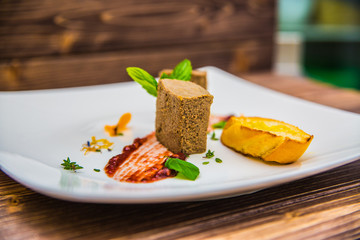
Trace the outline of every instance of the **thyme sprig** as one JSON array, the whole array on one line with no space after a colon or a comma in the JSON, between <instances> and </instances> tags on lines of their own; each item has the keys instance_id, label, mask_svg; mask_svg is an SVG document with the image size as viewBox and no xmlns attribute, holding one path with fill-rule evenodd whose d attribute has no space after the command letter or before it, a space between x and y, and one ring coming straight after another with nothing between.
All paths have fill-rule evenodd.
<instances>
[{"instance_id":1,"label":"thyme sprig","mask_svg":"<svg viewBox=\"0 0 360 240\"><path fill-rule=\"evenodd\" d=\"M209 159L215 156L214 151L208 150L208 151L203 158L205 158Z\"/></svg>"},{"instance_id":2,"label":"thyme sprig","mask_svg":"<svg viewBox=\"0 0 360 240\"><path fill-rule=\"evenodd\" d=\"M75 162L71 162L69 156L65 161L64 159L62 164L61 164L65 170L71 170L75 172L77 171L75 170L82 169L83 169L83 167L79 165Z\"/></svg>"}]
</instances>

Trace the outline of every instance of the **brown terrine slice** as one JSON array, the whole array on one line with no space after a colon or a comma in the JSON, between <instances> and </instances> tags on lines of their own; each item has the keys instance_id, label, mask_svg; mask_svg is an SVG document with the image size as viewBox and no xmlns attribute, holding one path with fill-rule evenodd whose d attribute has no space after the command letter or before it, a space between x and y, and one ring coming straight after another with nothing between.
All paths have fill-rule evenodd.
<instances>
[{"instance_id":1,"label":"brown terrine slice","mask_svg":"<svg viewBox=\"0 0 360 240\"><path fill-rule=\"evenodd\" d=\"M192 70L192 73L190 81L195 83L201 86L206 89L207 89L207 72L205 71L196 70ZM162 74L165 73L168 75L170 75L171 74L173 70L171 69L163 69L159 74L159 76L160 78Z\"/></svg>"},{"instance_id":2,"label":"brown terrine slice","mask_svg":"<svg viewBox=\"0 0 360 240\"><path fill-rule=\"evenodd\" d=\"M189 81L185 81L169 79L160 79L158 86L158 93L156 105L156 134L157 140L171 151L175 153L187 153L185 154L201 153L206 151L207 131L210 113L210 107L214 98L207 90L196 84Z\"/></svg>"}]
</instances>

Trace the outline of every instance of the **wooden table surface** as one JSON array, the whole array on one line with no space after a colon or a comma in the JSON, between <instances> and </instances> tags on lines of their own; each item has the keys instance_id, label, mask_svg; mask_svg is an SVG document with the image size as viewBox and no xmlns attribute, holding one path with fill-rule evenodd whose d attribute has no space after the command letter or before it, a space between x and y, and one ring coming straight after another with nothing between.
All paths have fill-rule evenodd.
<instances>
[{"instance_id":1,"label":"wooden table surface","mask_svg":"<svg viewBox=\"0 0 360 240\"><path fill-rule=\"evenodd\" d=\"M220 200L155 204L143 204L125 205L76 203L54 199L32 191L14 181L0 171L0 239L190 239L353 239L360 238L360 159L349 164L309 177L259 191L251 194ZM308 100L353 112L360 113L360 93L352 90L342 90L296 77L279 76L269 73L245 75L244 78L261 85Z\"/></svg>"}]
</instances>

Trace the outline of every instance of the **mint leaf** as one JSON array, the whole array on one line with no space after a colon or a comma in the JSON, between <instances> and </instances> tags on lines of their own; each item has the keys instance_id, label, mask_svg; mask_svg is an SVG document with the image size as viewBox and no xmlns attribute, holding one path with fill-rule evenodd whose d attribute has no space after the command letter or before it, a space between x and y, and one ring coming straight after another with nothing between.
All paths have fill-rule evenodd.
<instances>
[{"instance_id":1,"label":"mint leaf","mask_svg":"<svg viewBox=\"0 0 360 240\"><path fill-rule=\"evenodd\" d=\"M188 81L191 79L192 68L191 63L188 59L186 59L182 61L175 67L170 75L163 73L162 74L160 77L160 79L174 79Z\"/></svg>"},{"instance_id":2,"label":"mint leaf","mask_svg":"<svg viewBox=\"0 0 360 240\"><path fill-rule=\"evenodd\" d=\"M176 158L171 158L169 157L165 163L165 167L177 171L183 175L187 178L191 180L195 180L199 174L200 173L199 168L192 164L183 160Z\"/></svg>"},{"instance_id":3,"label":"mint leaf","mask_svg":"<svg viewBox=\"0 0 360 240\"><path fill-rule=\"evenodd\" d=\"M137 67L129 67L126 69L128 74L134 81L138 83L150 94L156 97L157 97L157 86L158 84L155 78L149 74L149 73L142 69ZM175 79L189 81L191 78L192 69L191 62L187 59L185 59L179 63L174 69L170 75L163 73L162 74L160 78L161 79L167 78L168 79Z\"/></svg>"},{"instance_id":4,"label":"mint leaf","mask_svg":"<svg viewBox=\"0 0 360 240\"><path fill-rule=\"evenodd\" d=\"M179 63L174 69L170 76L172 78L170 79L175 79L189 81L191 78L192 69L191 62L187 59L185 59Z\"/></svg>"},{"instance_id":5,"label":"mint leaf","mask_svg":"<svg viewBox=\"0 0 360 240\"><path fill-rule=\"evenodd\" d=\"M171 76L165 73L161 73L163 74L160 76L160 79L172 79L169 77Z\"/></svg>"},{"instance_id":6,"label":"mint leaf","mask_svg":"<svg viewBox=\"0 0 360 240\"><path fill-rule=\"evenodd\" d=\"M223 129L226 123L226 121L219 121L219 122L212 125L212 128L217 129Z\"/></svg>"},{"instance_id":7,"label":"mint leaf","mask_svg":"<svg viewBox=\"0 0 360 240\"><path fill-rule=\"evenodd\" d=\"M136 67L129 67L126 69L128 74L134 81L138 83L150 94L156 97L157 97L157 83L156 79L143 69Z\"/></svg>"}]
</instances>

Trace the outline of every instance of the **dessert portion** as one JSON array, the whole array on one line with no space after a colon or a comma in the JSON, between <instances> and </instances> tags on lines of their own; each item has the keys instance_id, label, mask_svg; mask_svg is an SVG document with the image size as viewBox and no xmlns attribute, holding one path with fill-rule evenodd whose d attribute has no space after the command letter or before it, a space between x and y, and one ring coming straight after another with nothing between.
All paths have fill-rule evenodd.
<instances>
[{"instance_id":1,"label":"dessert portion","mask_svg":"<svg viewBox=\"0 0 360 240\"><path fill-rule=\"evenodd\" d=\"M202 153L206 151L207 131L210 114L210 107L213 101L213 97L207 90L192 82L172 79L160 79L158 85L158 94L156 104L156 121L155 119L156 135L158 141L174 153L185 153L187 154Z\"/></svg>"},{"instance_id":2,"label":"dessert portion","mask_svg":"<svg viewBox=\"0 0 360 240\"><path fill-rule=\"evenodd\" d=\"M207 72L205 71L196 70L192 70L191 73L191 77L190 81L195 83L201 86L206 89L207 89ZM163 74L164 73L168 75L172 75L170 74L174 71L171 69L164 69L159 73L159 77L161 77Z\"/></svg>"},{"instance_id":3,"label":"dessert portion","mask_svg":"<svg viewBox=\"0 0 360 240\"><path fill-rule=\"evenodd\" d=\"M157 98L156 105L155 131L142 138L136 138L132 144L124 147L122 153L111 158L104 169L107 175L115 180L122 182L143 183L156 181L180 174L187 179L195 180L200 172L198 167L186 160L189 154L204 153L207 149L208 132L213 134L209 139L215 141L220 139L216 137L215 129L222 129L221 142L226 146L245 155L261 159L265 161L271 161L284 164L294 162L305 152L314 137L292 125L276 120L258 117L210 116L210 108L214 98L206 89L206 72L193 70L189 60L185 59L176 66L174 70L164 69L161 73L158 81L145 70L135 67L128 67L127 71L131 78L142 86L148 93ZM112 136L120 136L131 118L131 113L126 113L120 119L117 125L105 126L105 130ZM214 152L209 149L204 158L214 158ZM221 163L221 159L217 157L214 161ZM203 162L204 166L210 162Z\"/></svg>"},{"instance_id":4,"label":"dessert portion","mask_svg":"<svg viewBox=\"0 0 360 240\"><path fill-rule=\"evenodd\" d=\"M256 117L243 117L231 117L226 123L221 136L221 140L223 144L243 154L261 159L265 161L271 161L284 164L294 162L301 157L311 143L313 136L306 133L297 127L284 122L272 119Z\"/></svg>"}]
</instances>

